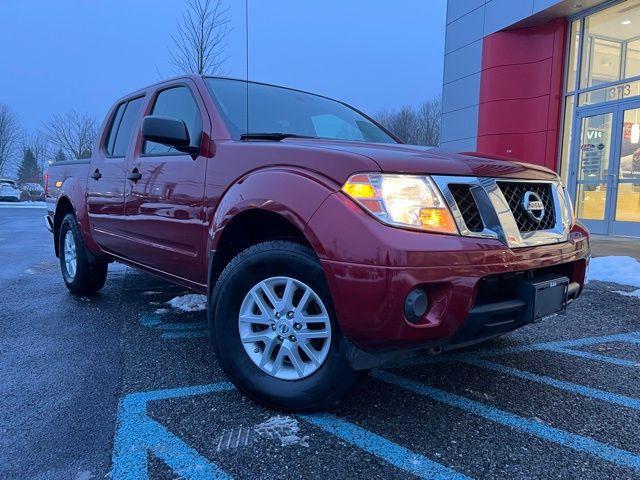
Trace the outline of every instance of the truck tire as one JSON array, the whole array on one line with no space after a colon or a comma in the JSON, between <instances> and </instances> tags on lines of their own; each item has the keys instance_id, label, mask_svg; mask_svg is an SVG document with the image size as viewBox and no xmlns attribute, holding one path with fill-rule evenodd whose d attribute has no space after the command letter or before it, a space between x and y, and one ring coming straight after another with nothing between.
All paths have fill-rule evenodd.
<instances>
[{"instance_id":1,"label":"truck tire","mask_svg":"<svg viewBox=\"0 0 640 480\"><path fill-rule=\"evenodd\" d=\"M238 389L257 402L270 408L293 412L307 412L325 409L337 403L362 376L361 372L353 370L348 362L323 269L312 251L304 246L294 242L278 240L261 243L244 250L229 263L219 277L209 299L211 337L216 355L225 372Z\"/></svg>"},{"instance_id":2,"label":"truck tire","mask_svg":"<svg viewBox=\"0 0 640 480\"><path fill-rule=\"evenodd\" d=\"M90 259L74 214L67 214L62 221L59 233L59 259L64 283L71 293L79 295L95 294L102 289L106 281L109 263Z\"/></svg>"}]
</instances>

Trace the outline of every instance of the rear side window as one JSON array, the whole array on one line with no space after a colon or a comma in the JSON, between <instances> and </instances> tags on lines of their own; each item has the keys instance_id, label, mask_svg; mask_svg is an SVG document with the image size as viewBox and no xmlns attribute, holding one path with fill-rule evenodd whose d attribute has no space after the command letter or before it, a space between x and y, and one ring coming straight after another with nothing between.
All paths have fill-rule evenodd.
<instances>
[{"instance_id":1,"label":"rear side window","mask_svg":"<svg viewBox=\"0 0 640 480\"><path fill-rule=\"evenodd\" d=\"M202 135L202 118L196 102L188 87L173 87L159 93L152 111L152 115L171 117L176 119L183 120L186 124L192 146L198 146ZM159 155L177 153L177 151L172 147L148 141L146 141L144 146L143 153L151 155Z\"/></svg>"},{"instance_id":2,"label":"rear side window","mask_svg":"<svg viewBox=\"0 0 640 480\"><path fill-rule=\"evenodd\" d=\"M109 156L116 157L124 157L131 139L137 117L143 102L143 96L123 103L118 107L112 124L107 143L106 149Z\"/></svg>"},{"instance_id":3,"label":"rear side window","mask_svg":"<svg viewBox=\"0 0 640 480\"><path fill-rule=\"evenodd\" d=\"M115 114L112 121L108 138L107 137L106 148L107 154L111 156L113 153L116 136L127 102L124 102L119 105Z\"/></svg>"}]
</instances>

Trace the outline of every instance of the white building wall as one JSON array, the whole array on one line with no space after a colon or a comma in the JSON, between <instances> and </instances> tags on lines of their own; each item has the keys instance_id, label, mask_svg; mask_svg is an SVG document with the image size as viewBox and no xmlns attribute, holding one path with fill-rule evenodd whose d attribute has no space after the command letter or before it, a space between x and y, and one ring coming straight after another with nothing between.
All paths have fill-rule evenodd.
<instances>
[{"instance_id":1,"label":"white building wall","mask_svg":"<svg viewBox=\"0 0 640 480\"><path fill-rule=\"evenodd\" d=\"M453 151L475 151L477 146L477 136L483 37L508 27L539 12L564 2L556 0L448 0L442 102L443 113L442 122L442 148Z\"/></svg>"}]
</instances>

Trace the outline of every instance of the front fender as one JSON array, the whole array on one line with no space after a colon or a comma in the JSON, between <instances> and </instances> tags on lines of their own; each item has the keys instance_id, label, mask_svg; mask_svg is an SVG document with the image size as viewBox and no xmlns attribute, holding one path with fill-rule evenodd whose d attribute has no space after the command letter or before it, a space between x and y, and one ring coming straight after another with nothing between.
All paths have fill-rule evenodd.
<instances>
[{"instance_id":1,"label":"front fender","mask_svg":"<svg viewBox=\"0 0 640 480\"><path fill-rule=\"evenodd\" d=\"M210 223L208 238L208 251L216 250L222 232L227 224L238 214L248 210L258 209L271 211L284 217L294 225L304 234L307 223L315 212L329 195L338 190L339 186L323 178L318 178L304 171L293 169L270 169L253 172L242 178L226 190L212 216ZM314 242L309 239L311 244L315 247Z\"/></svg>"}]
</instances>

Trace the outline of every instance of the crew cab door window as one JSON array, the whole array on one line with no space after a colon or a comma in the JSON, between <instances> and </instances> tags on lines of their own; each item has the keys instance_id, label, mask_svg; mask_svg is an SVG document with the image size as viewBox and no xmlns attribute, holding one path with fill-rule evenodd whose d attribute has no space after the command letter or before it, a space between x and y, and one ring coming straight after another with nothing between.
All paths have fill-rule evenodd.
<instances>
[{"instance_id":1,"label":"crew cab door window","mask_svg":"<svg viewBox=\"0 0 640 480\"><path fill-rule=\"evenodd\" d=\"M131 140L136 120L143 102L143 96L120 104L114 116L108 138L106 144L106 152L109 157L125 157L127 149Z\"/></svg>"},{"instance_id":2,"label":"crew cab door window","mask_svg":"<svg viewBox=\"0 0 640 480\"><path fill-rule=\"evenodd\" d=\"M165 116L185 121L192 146L198 146L202 135L202 119L197 104L190 91L187 87L176 87L161 91L158 95L152 111L150 115ZM156 155L177 154L184 155L172 147L149 141L145 141L143 152L146 155Z\"/></svg>"}]
</instances>

